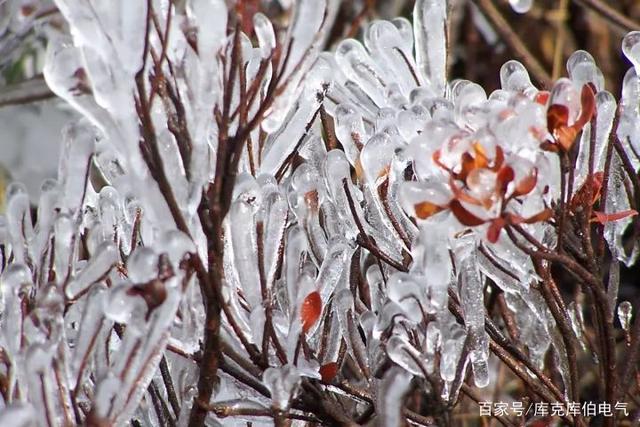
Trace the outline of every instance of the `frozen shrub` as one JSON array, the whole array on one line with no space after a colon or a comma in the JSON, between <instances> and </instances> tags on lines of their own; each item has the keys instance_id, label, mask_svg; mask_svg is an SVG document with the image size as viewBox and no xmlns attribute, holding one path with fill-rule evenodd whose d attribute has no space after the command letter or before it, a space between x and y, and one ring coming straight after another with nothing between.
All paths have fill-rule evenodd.
<instances>
[{"instance_id":1,"label":"frozen shrub","mask_svg":"<svg viewBox=\"0 0 640 427\"><path fill-rule=\"evenodd\" d=\"M534 87L523 64L509 60L500 71L501 88L488 95L476 82L447 79L447 9L445 1L417 0L412 23L403 18L369 24L362 42L346 38L331 52L320 52L339 2L310 0L295 2L284 29L257 12L248 25L221 0L114 2L55 0L68 25L49 40L44 75L50 88L84 116L66 127L58 180L44 182L35 216L21 184L9 186L6 215L1 217L0 321L2 422L17 425L224 425L309 423L355 425L445 424L463 395L480 402L479 393L494 389L500 364L512 371L522 384L505 396L566 405L583 400L580 378L589 370L599 377L598 399L613 406L633 391L640 337L630 301L617 301L621 265L634 266L639 250L637 209L640 138L640 81L633 67L624 79L621 101L603 89L603 77L590 54L579 50L567 61L568 74L547 91ZM639 67L640 36L630 32L623 41L624 54ZM571 425L588 425L582 413L563 413L558 416ZM582 353L595 354L600 364L585 367L579 360ZM570 275L575 289L559 289L559 274ZM513 426L518 420L499 415L499 421ZM524 11L527 2L510 2Z\"/></svg>"}]
</instances>

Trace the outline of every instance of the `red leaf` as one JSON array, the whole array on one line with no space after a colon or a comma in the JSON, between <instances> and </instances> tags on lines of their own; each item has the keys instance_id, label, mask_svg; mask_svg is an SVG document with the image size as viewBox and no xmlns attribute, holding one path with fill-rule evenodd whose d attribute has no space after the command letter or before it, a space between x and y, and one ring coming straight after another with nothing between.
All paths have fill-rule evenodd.
<instances>
[{"instance_id":1,"label":"red leaf","mask_svg":"<svg viewBox=\"0 0 640 427\"><path fill-rule=\"evenodd\" d=\"M600 195L604 174L603 172L598 172L590 176L588 176L586 180L574 195L571 200L570 207L574 211L580 206L593 206L600 197ZM589 194L588 194L590 185L591 187L591 199L588 198Z\"/></svg>"},{"instance_id":2,"label":"red leaf","mask_svg":"<svg viewBox=\"0 0 640 427\"><path fill-rule=\"evenodd\" d=\"M496 189L501 197L503 197L507 189L509 183L513 180L515 176L514 172L512 168L508 166L504 166L498 171L496 179Z\"/></svg>"},{"instance_id":3,"label":"red leaf","mask_svg":"<svg viewBox=\"0 0 640 427\"><path fill-rule=\"evenodd\" d=\"M630 216L634 216L638 214L638 212L632 209L627 210L609 214L601 213L603 212L594 211L593 213L595 217L591 220L599 223L604 225L605 223L619 220Z\"/></svg>"},{"instance_id":4,"label":"red leaf","mask_svg":"<svg viewBox=\"0 0 640 427\"><path fill-rule=\"evenodd\" d=\"M553 213L554 212L550 209L545 209L534 215L523 220L524 223L531 224L537 222L545 221L552 217Z\"/></svg>"},{"instance_id":5,"label":"red leaf","mask_svg":"<svg viewBox=\"0 0 640 427\"><path fill-rule=\"evenodd\" d=\"M549 131L554 136L557 129L568 126L569 110L565 105L558 104L554 104L549 107L547 111L547 127Z\"/></svg>"},{"instance_id":6,"label":"red leaf","mask_svg":"<svg viewBox=\"0 0 640 427\"><path fill-rule=\"evenodd\" d=\"M482 202L474 197L470 196L461 189L457 187L453 178L454 177L450 177L449 182L450 188L455 198L461 201L471 204L481 206Z\"/></svg>"},{"instance_id":7,"label":"red leaf","mask_svg":"<svg viewBox=\"0 0 640 427\"><path fill-rule=\"evenodd\" d=\"M557 142L562 148L565 151L569 151L574 143L576 138L579 131L572 127L560 127L554 131L554 136Z\"/></svg>"},{"instance_id":8,"label":"red leaf","mask_svg":"<svg viewBox=\"0 0 640 427\"><path fill-rule=\"evenodd\" d=\"M438 166L443 169L452 174L454 172L439 160L441 155L440 150L437 150L433 153L432 158L433 162Z\"/></svg>"},{"instance_id":9,"label":"red leaf","mask_svg":"<svg viewBox=\"0 0 640 427\"><path fill-rule=\"evenodd\" d=\"M487 237L490 243L495 243L498 241L502 228L506 225L506 221L502 218L495 218L491 223L487 231Z\"/></svg>"},{"instance_id":10,"label":"red leaf","mask_svg":"<svg viewBox=\"0 0 640 427\"><path fill-rule=\"evenodd\" d=\"M512 197L519 197L517 196L525 195L529 193L534 189L537 182L537 168L533 168L531 173L517 183L515 190Z\"/></svg>"},{"instance_id":11,"label":"red leaf","mask_svg":"<svg viewBox=\"0 0 640 427\"><path fill-rule=\"evenodd\" d=\"M595 95L593 90L588 84L584 84L582 88L581 95L581 110L579 115L576 121L572 126L577 131L581 130L584 126L587 123L591 120L596 110L596 106Z\"/></svg>"},{"instance_id":12,"label":"red leaf","mask_svg":"<svg viewBox=\"0 0 640 427\"><path fill-rule=\"evenodd\" d=\"M493 165L490 169L494 172L498 171L501 168L504 161L504 153L501 147L497 145L496 150L495 158L493 164Z\"/></svg>"},{"instance_id":13,"label":"red leaf","mask_svg":"<svg viewBox=\"0 0 640 427\"><path fill-rule=\"evenodd\" d=\"M301 319L303 327L303 330L306 334L319 318L321 314L322 309L322 305L321 298L319 292L315 291L309 294L304 300L301 307Z\"/></svg>"},{"instance_id":14,"label":"red leaf","mask_svg":"<svg viewBox=\"0 0 640 427\"><path fill-rule=\"evenodd\" d=\"M541 105L546 105L550 96L550 92L548 91L539 91L534 98L534 102L535 102Z\"/></svg>"},{"instance_id":15,"label":"red leaf","mask_svg":"<svg viewBox=\"0 0 640 427\"><path fill-rule=\"evenodd\" d=\"M453 200L449 206L452 212L457 219L462 224L466 226L478 226L486 222L486 221L479 218L471 213L460 204L457 200Z\"/></svg>"},{"instance_id":16,"label":"red leaf","mask_svg":"<svg viewBox=\"0 0 640 427\"><path fill-rule=\"evenodd\" d=\"M330 362L320 367L319 372L320 373L322 382L327 383L331 383L337 374L338 372L338 364L335 362Z\"/></svg>"}]
</instances>

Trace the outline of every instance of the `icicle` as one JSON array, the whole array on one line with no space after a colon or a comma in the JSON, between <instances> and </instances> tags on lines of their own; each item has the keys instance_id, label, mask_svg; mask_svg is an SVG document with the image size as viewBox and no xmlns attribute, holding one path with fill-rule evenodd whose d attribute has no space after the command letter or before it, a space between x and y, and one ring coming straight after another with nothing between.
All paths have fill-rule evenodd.
<instances>
[{"instance_id":1,"label":"icicle","mask_svg":"<svg viewBox=\"0 0 640 427\"><path fill-rule=\"evenodd\" d=\"M357 107L352 104L342 103L336 108L335 115L335 126L336 136L344 148L345 154L351 165L355 166L359 156L360 151L369 137L365 130L362 116Z\"/></svg>"},{"instance_id":2,"label":"icicle","mask_svg":"<svg viewBox=\"0 0 640 427\"><path fill-rule=\"evenodd\" d=\"M267 368L263 374L263 381L265 385L269 390L271 394L272 404L275 409L282 410L286 410L289 408L291 399L292 399L300 381L300 375L295 366L289 365L278 368Z\"/></svg>"},{"instance_id":3,"label":"icicle","mask_svg":"<svg viewBox=\"0 0 640 427\"><path fill-rule=\"evenodd\" d=\"M31 258L30 249L29 245L33 236L33 227L31 218L29 197L23 184L11 183L6 190L7 196L7 208L6 219L13 249L14 262L19 263L25 262Z\"/></svg>"},{"instance_id":4,"label":"icicle","mask_svg":"<svg viewBox=\"0 0 640 427\"><path fill-rule=\"evenodd\" d=\"M391 22L378 20L369 25L365 33L364 38L365 45L370 52L375 63L382 66L388 70L385 76L385 80L394 80L398 83L402 93L406 95L418 84L413 76L415 73L415 66L412 53L413 45L413 38L409 36L411 34L402 34L399 28Z\"/></svg>"},{"instance_id":5,"label":"icicle","mask_svg":"<svg viewBox=\"0 0 640 427\"><path fill-rule=\"evenodd\" d=\"M583 50L578 50L570 56L567 62L567 69L569 76L576 86L576 87L580 88L585 84L592 83L598 92L604 89L604 77L602 73L598 68L592 56L587 52Z\"/></svg>"},{"instance_id":6,"label":"icicle","mask_svg":"<svg viewBox=\"0 0 640 427\"><path fill-rule=\"evenodd\" d=\"M222 45L226 37L228 12L224 0L189 0L187 6L187 10L190 18L195 19L198 29L198 51L199 55L203 55L203 63L215 62L215 56Z\"/></svg>"},{"instance_id":7,"label":"icicle","mask_svg":"<svg viewBox=\"0 0 640 427\"><path fill-rule=\"evenodd\" d=\"M614 96L610 92L602 91L596 95L596 137L594 153L594 171L600 171L604 170L605 158L604 154L612 129L617 106Z\"/></svg>"},{"instance_id":8,"label":"icicle","mask_svg":"<svg viewBox=\"0 0 640 427\"><path fill-rule=\"evenodd\" d=\"M475 234L468 234L457 239L454 249L458 276L461 305L464 312L465 323L469 337L470 353L470 360L473 368L475 384L479 387L486 387L489 382L488 367L489 345L488 336L484 328L484 305L483 284L477 263Z\"/></svg>"},{"instance_id":9,"label":"icicle","mask_svg":"<svg viewBox=\"0 0 640 427\"><path fill-rule=\"evenodd\" d=\"M87 125L76 122L68 125L63 131L64 146L58 171L58 175L62 180L64 198L62 202L63 212L75 213L80 207L85 190L86 178L88 173L89 163L95 144L97 136L94 130Z\"/></svg>"},{"instance_id":10,"label":"icicle","mask_svg":"<svg viewBox=\"0 0 640 427\"><path fill-rule=\"evenodd\" d=\"M632 31L627 34L624 38L622 44L622 49L624 54L629 60L633 65L636 71L636 75L640 75L640 31Z\"/></svg>"},{"instance_id":11,"label":"icicle","mask_svg":"<svg viewBox=\"0 0 640 427\"><path fill-rule=\"evenodd\" d=\"M70 388L73 389L80 385L89 374L86 364L92 352L92 348L96 345L96 338L99 334L99 330L103 327L104 318L102 309L105 296L108 291L106 285L100 284L91 289L86 302L82 319L79 323L80 327L77 341L76 341L71 365ZM84 372L80 371L84 368Z\"/></svg>"},{"instance_id":12,"label":"icicle","mask_svg":"<svg viewBox=\"0 0 640 427\"><path fill-rule=\"evenodd\" d=\"M238 200L233 203L228 217L230 221L234 260L242 288L251 307L261 304L260 286L259 288L260 279L258 268L256 229L254 219L254 208L248 203L242 200Z\"/></svg>"},{"instance_id":13,"label":"icicle","mask_svg":"<svg viewBox=\"0 0 640 427\"><path fill-rule=\"evenodd\" d=\"M420 353L410 344L403 338L398 335L393 335L386 344L387 354L392 361L405 370L413 375L424 377L425 372L430 373L422 362Z\"/></svg>"},{"instance_id":14,"label":"icicle","mask_svg":"<svg viewBox=\"0 0 640 427\"><path fill-rule=\"evenodd\" d=\"M65 290L67 297L72 300L76 298L94 283L101 279L118 260L118 252L114 242L103 242L97 249L91 258L77 277L69 283Z\"/></svg>"},{"instance_id":15,"label":"icicle","mask_svg":"<svg viewBox=\"0 0 640 427\"><path fill-rule=\"evenodd\" d=\"M406 318L415 324L420 324L427 313L434 313L435 309L428 304L425 292L424 285L419 284L412 275L405 273L396 273L390 277L387 286L388 298L403 308Z\"/></svg>"},{"instance_id":16,"label":"icicle","mask_svg":"<svg viewBox=\"0 0 640 427\"><path fill-rule=\"evenodd\" d=\"M391 426L399 426L404 423L403 408L404 395L408 391L412 377L409 373L398 367L392 367L384 375L378 396L381 419L380 425Z\"/></svg>"},{"instance_id":17,"label":"icicle","mask_svg":"<svg viewBox=\"0 0 640 427\"><path fill-rule=\"evenodd\" d=\"M318 110L332 81L331 76L332 70L329 64L321 58L306 76L302 91L286 120L279 129L272 129L272 134L265 145L265 151L260 168L260 173L271 175L276 175L279 170L286 166L285 162L300 140L313 135L311 124L315 119ZM263 122L263 128L267 124Z\"/></svg>"},{"instance_id":18,"label":"icicle","mask_svg":"<svg viewBox=\"0 0 640 427\"><path fill-rule=\"evenodd\" d=\"M347 78L357 83L376 104L381 107L387 105L387 101L385 91L385 81L383 72L366 51L363 45L359 42L353 39L346 39L339 43L336 50L335 58L338 65Z\"/></svg>"},{"instance_id":19,"label":"icicle","mask_svg":"<svg viewBox=\"0 0 640 427\"><path fill-rule=\"evenodd\" d=\"M269 58L273 50L276 46L276 39L272 23L263 13L256 13L253 18L254 30L260 47L261 57L265 59Z\"/></svg>"},{"instance_id":20,"label":"icicle","mask_svg":"<svg viewBox=\"0 0 640 427\"><path fill-rule=\"evenodd\" d=\"M446 38L446 0L418 0L415 5L413 14L414 18L414 31L416 58L417 66L424 83L429 85L434 92L440 96L444 94L446 82L446 63L447 59Z\"/></svg>"},{"instance_id":21,"label":"icicle","mask_svg":"<svg viewBox=\"0 0 640 427\"><path fill-rule=\"evenodd\" d=\"M351 257L353 251L344 241L336 240L330 247L318 274L316 281L316 285L320 291L323 303L326 304L336 288Z\"/></svg>"},{"instance_id":22,"label":"icicle","mask_svg":"<svg viewBox=\"0 0 640 427\"><path fill-rule=\"evenodd\" d=\"M23 264L14 262L5 269L0 277L0 283L2 314L0 318L0 322L4 343L6 343L6 349L12 357L17 356L21 344L23 316L22 312L23 300L32 292L33 284L31 271Z\"/></svg>"},{"instance_id":23,"label":"icicle","mask_svg":"<svg viewBox=\"0 0 640 427\"><path fill-rule=\"evenodd\" d=\"M70 38L59 36L50 38L47 48L45 63L43 70L43 74L48 87L57 95L66 101L89 119L95 126L105 126L109 121L107 113L98 105L90 94L89 82L82 61L80 48L75 46Z\"/></svg>"},{"instance_id":24,"label":"icicle","mask_svg":"<svg viewBox=\"0 0 640 427\"><path fill-rule=\"evenodd\" d=\"M444 321L438 320L441 325L441 330L443 333L441 351L442 356L440 360L440 372L442 379L448 382L452 382L455 378L456 372L464 346L466 338L466 334L463 328L455 322L453 316L448 313L443 313Z\"/></svg>"},{"instance_id":25,"label":"icicle","mask_svg":"<svg viewBox=\"0 0 640 427\"><path fill-rule=\"evenodd\" d=\"M325 13L327 7L326 0L300 0L295 3L295 14L288 38L291 41L292 47L289 54L290 55L285 72L285 78L294 71L308 54L308 50L320 39Z\"/></svg>"}]
</instances>

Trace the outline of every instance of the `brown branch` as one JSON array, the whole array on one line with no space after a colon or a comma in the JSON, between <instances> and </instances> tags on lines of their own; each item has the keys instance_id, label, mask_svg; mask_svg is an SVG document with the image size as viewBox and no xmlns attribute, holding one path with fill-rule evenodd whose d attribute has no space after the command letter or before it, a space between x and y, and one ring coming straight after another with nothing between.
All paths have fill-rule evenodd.
<instances>
[{"instance_id":1,"label":"brown branch","mask_svg":"<svg viewBox=\"0 0 640 427\"><path fill-rule=\"evenodd\" d=\"M636 30L640 28L640 23L634 21L600 0L573 0L574 2L592 10L602 17L609 23L622 30L623 34L630 31Z\"/></svg>"},{"instance_id":2,"label":"brown branch","mask_svg":"<svg viewBox=\"0 0 640 427\"><path fill-rule=\"evenodd\" d=\"M526 45L513 29L491 0L473 0L492 25L494 29L500 36L510 49L518 60L522 61L523 63L533 76L543 88L550 88L552 84L550 76L541 64L529 50Z\"/></svg>"}]
</instances>

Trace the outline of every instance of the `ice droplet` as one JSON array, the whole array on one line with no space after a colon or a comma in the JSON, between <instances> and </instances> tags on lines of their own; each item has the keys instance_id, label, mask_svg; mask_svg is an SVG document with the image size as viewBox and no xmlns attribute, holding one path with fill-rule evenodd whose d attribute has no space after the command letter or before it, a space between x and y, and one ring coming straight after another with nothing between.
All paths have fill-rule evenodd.
<instances>
[{"instance_id":1,"label":"ice droplet","mask_svg":"<svg viewBox=\"0 0 640 427\"><path fill-rule=\"evenodd\" d=\"M517 13L523 14L528 12L531 8L533 4L533 0L509 0L509 2L513 10Z\"/></svg>"},{"instance_id":2,"label":"ice droplet","mask_svg":"<svg viewBox=\"0 0 640 427\"><path fill-rule=\"evenodd\" d=\"M632 304L628 301L623 301L619 304L617 312L618 318L624 331L629 331L633 309Z\"/></svg>"},{"instance_id":3,"label":"ice droplet","mask_svg":"<svg viewBox=\"0 0 640 427\"><path fill-rule=\"evenodd\" d=\"M622 50L624 54L630 61L633 65L636 71L636 75L640 75L640 31L632 31L627 34L624 38L622 44Z\"/></svg>"}]
</instances>

